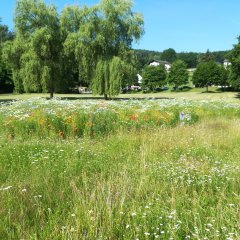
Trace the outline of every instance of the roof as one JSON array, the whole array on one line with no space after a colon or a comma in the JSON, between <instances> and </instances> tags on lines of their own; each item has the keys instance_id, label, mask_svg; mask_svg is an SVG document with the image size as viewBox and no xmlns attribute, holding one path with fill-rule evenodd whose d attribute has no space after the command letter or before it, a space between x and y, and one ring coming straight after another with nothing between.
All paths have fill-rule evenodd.
<instances>
[{"instance_id":1,"label":"roof","mask_svg":"<svg viewBox=\"0 0 240 240\"><path fill-rule=\"evenodd\" d=\"M165 64L172 65L170 63L166 61L156 60L152 60L147 64L150 64L154 62L156 62L160 64Z\"/></svg>"},{"instance_id":2,"label":"roof","mask_svg":"<svg viewBox=\"0 0 240 240\"><path fill-rule=\"evenodd\" d=\"M231 62L229 60L225 59L224 62Z\"/></svg>"}]
</instances>

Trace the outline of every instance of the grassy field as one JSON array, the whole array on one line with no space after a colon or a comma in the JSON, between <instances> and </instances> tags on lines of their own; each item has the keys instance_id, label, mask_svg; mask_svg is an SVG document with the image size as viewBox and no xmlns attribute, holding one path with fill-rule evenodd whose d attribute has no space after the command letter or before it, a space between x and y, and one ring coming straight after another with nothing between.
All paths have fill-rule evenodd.
<instances>
[{"instance_id":1,"label":"grassy field","mask_svg":"<svg viewBox=\"0 0 240 240\"><path fill-rule=\"evenodd\" d=\"M225 103L212 103L201 97L192 102L185 93L186 100L178 99L143 100L118 101L86 100L82 101L33 99L18 101L12 104L7 103L0 106L0 172L0 239L128 239L240 239L240 147L240 106L232 94ZM179 112L184 112L186 117L183 121L179 120ZM0 96L1 100L14 98L11 96ZM111 119L103 124L103 119ZM162 94L156 95L161 98Z\"/></svg>"},{"instance_id":2,"label":"grassy field","mask_svg":"<svg viewBox=\"0 0 240 240\"><path fill-rule=\"evenodd\" d=\"M218 91L216 87L209 87L209 92L207 93L205 92L206 88L194 88L187 92L171 92L170 90L157 93L148 93L144 94L140 93L128 94L121 94L115 99L124 98L130 99L133 98L171 98L169 99L176 98L183 98L191 100L200 100L219 101L223 101L239 103L240 101L240 97L238 92L224 92ZM49 97L49 94L0 94L0 102L2 101L18 99L27 99L35 97L42 97L46 98ZM67 98L72 100L83 99L100 99L104 97L100 96L94 96L91 94L56 94L53 96L60 98Z\"/></svg>"}]
</instances>

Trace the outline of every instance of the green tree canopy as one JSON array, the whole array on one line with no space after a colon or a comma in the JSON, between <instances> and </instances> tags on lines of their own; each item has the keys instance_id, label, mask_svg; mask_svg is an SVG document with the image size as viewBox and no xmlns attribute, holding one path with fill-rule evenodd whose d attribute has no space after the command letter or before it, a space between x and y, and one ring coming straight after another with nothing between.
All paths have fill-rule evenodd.
<instances>
[{"instance_id":1,"label":"green tree canopy","mask_svg":"<svg viewBox=\"0 0 240 240\"><path fill-rule=\"evenodd\" d=\"M18 0L16 4L15 15L15 22L16 36L15 40L11 43L6 44L5 55L12 66L13 72L13 78L15 85L15 90L19 92L23 91L28 92L50 92L52 98L53 92L57 90L58 82L60 79L60 63L61 43L59 23L56 8L52 5L47 6L42 0Z\"/></svg>"},{"instance_id":2,"label":"green tree canopy","mask_svg":"<svg viewBox=\"0 0 240 240\"><path fill-rule=\"evenodd\" d=\"M122 85L122 81L124 73L124 62L118 57L113 57L111 61L105 60L100 60L98 61L93 82L93 93L102 95L113 96L118 95L121 90Z\"/></svg>"},{"instance_id":3,"label":"green tree canopy","mask_svg":"<svg viewBox=\"0 0 240 240\"><path fill-rule=\"evenodd\" d=\"M3 50L6 41L12 41L14 38L14 33L10 31L6 25L1 24L1 17L0 20L0 93L7 92L12 92L13 88L13 83L11 77L11 69L3 55L4 49Z\"/></svg>"},{"instance_id":4,"label":"green tree canopy","mask_svg":"<svg viewBox=\"0 0 240 240\"><path fill-rule=\"evenodd\" d=\"M170 62L168 63L173 63L177 58L177 54L175 50L171 48L164 50L161 55L161 60L166 61Z\"/></svg>"},{"instance_id":5,"label":"green tree canopy","mask_svg":"<svg viewBox=\"0 0 240 240\"><path fill-rule=\"evenodd\" d=\"M144 68L143 75L143 82L142 84L143 88L148 88L152 91L158 87L161 87L165 85L166 83L165 79L166 81L167 74L164 66L162 65L158 65L160 66L147 66Z\"/></svg>"},{"instance_id":6,"label":"green tree canopy","mask_svg":"<svg viewBox=\"0 0 240 240\"><path fill-rule=\"evenodd\" d=\"M182 53L178 53L177 56L178 59L184 61L187 65L188 68L194 68L196 67L198 63L198 59L199 53L189 52L180 52Z\"/></svg>"},{"instance_id":7,"label":"green tree canopy","mask_svg":"<svg viewBox=\"0 0 240 240\"><path fill-rule=\"evenodd\" d=\"M222 71L220 66L213 61L208 61L210 62L203 62L198 65L196 71L194 72L192 80L196 87L206 87L206 91L208 91L208 86L210 86L214 84L218 84L218 83L222 78Z\"/></svg>"},{"instance_id":8,"label":"green tree canopy","mask_svg":"<svg viewBox=\"0 0 240 240\"><path fill-rule=\"evenodd\" d=\"M189 83L188 82L188 77L187 65L181 60L177 60L172 64L169 75L168 76L168 80L169 84L174 86L176 90L179 86Z\"/></svg>"},{"instance_id":9,"label":"green tree canopy","mask_svg":"<svg viewBox=\"0 0 240 240\"><path fill-rule=\"evenodd\" d=\"M214 57L213 52L212 54L209 50L209 48L204 55L203 53L200 57L200 62L206 62L215 61L215 55Z\"/></svg>"},{"instance_id":10,"label":"green tree canopy","mask_svg":"<svg viewBox=\"0 0 240 240\"><path fill-rule=\"evenodd\" d=\"M131 50L132 41L137 40L142 36L143 32L143 19L141 15L137 13L132 13L132 2L128 0L124 1L118 0L102 0L99 5L99 14L101 18L99 22L99 28L96 34L95 43L97 47L98 51L97 61L101 61L102 66L102 61L109 62L109 66L110 76L115 74L110 72L118 65L119 67L120 65L118 62L122 61L122 65L133 64L134 60L130 50ZM113 85L110 92L108 90L107 84L101 84L100 78L93 78L93 86L100 85L104 87L100 93L104 94L105 98L110 94L115 94L120 92L118 88L119 84ZM124 79L124 74L121 72L123 68L119 68L120 74L118 77L119 81L121 75L121 81L125 80ZM131 69L124 67L125 71ZM115 90L112 89L116 86Z\"/></svg>"},{"instance_id":11,"label":"green tree canopy","mask_svg":"<svg viewBox=\"0 0 240 240\"><path fill-rule=\"evenodd\" d=\"M133 40L139 40L143 33L143 19L141 15L132 11L132 0L103 0L97 5L90 7L68 6L58 15L56 9L53 5L46 5L43 0L18 0L16 5L15 14L15 19L16 39L11 43L7 43L3 54L10 64L13 70L13 78L15 86L15 90L19 92L50 92L52 98L54 92L59 91L63 91L65 86L69 86L75 84L94 86L95 93L100 94L104 94L105 97L115 95L120 92L121 86L133 73L136 59L131 48ZM96 71L103 67L109 71L109 74L100 75L96 77ZM116 83L112 84L113 79L116 79ZM116 75L116 70L119 66L119 71ZM98 77L104 77L101 81ZM102 81L106 82L102 86Z\"/></svg>"},{"instance_id":12,"label":"green tree canopy","mask_svg":"<svg viewBox=\"0 0 240 240\"><path fill-rule=\"evenodd\" d=\"M234 88L239 89L240 89L240 37L238 37L238 43L234 45L234 46L229 55L229 59L231 63L230 71L229 82Z\"/></svg>"},{"instance_id":13,"label":"green tree canopy","mask_svg":"<svg viewBox=\"0 0 240 240\"><path fill-rule=\"evenodd\" d=\"M79 76L81 81L93 86L93 92L96 94L102 94L106 97L115 95L120 92L119 86L123 84L125 77L129 76L133 71L133 67L135 63L134 55L131 49L132 42L139 39L143 33L143 19L141 15L132 12L132 2L128 0L124 1L120 0L102 0L99 5L87 8L79 9L75 7L66 9L62 12L61 21L62 31L65 35L64 46L64 52L67 57L73 56L77 64L76 68L79 73ZM123 71L118 77L118 82L121 75L121 84L119 83L114 85L110 88L109 84L112 80L108 79L107 76L112 76L106 73L116 68L112 67L113 66L119 65L119 72ZM95 71L99 73L100 69L105 69L104 73L97 75ZM73 27L69 26L69 22L74 22ZM113 86L117 88L113 91ZM131 66L128 68L126 63Z\"/></svg>"},{"instance_id":14,"label":"green tree canopy","mask_svg":"<svg viewBox=\"0 0 240 240\"><path fill-rule=\"evenodd\" d=\"M137 49L133 51L136 56L136 66L138 71L141 71L148 63L154 59L158 60L162 59L160 57L161 53L156 51L143 50Z\"/></svg>"}]
</instances>

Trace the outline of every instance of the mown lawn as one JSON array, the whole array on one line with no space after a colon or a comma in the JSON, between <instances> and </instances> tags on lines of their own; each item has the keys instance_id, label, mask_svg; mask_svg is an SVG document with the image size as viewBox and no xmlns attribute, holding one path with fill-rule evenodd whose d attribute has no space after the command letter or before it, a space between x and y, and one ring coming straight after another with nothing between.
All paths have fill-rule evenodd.
<instances>
[{"instance_id":1,"label":"mown lawn","mask_svg":"<svg viewBox=\"0 0 240 240\"><path fill-rule=\"evenodd\" d=\"M182 98L190 100L201 100L218 101L222 101L240 103L240 96L238 92L224 92L218 91L216 87L209 87L209 91L207 94L205 88L194 88L186 92L182 91L178 92L171 92L170 90L157 93L147 93L145 94L136 92L131 94L121 94L114 98L118 99L125 98L129 99L136 98L167 98L171 99L176 97L177 99ZM0 94L0 102L2 101L20 99L27 99L35 97L39 97L48 98L50 94L36 94ZM66 98L71 100L86 99L103 99L103 96L95 96L91 94L54 94L55 97L62 98Z\"/></svg>"},{"instance_id":2,"label":"mown lawn","mask_svg":"<svg viewBox=\"0 0 240 240\"><path fill-rule=\"evenodd\" d=\"M91 103L54 100L48 101L29 100L1 106L0 153L0 239L201 239L240 239L240 226L239 222L240 210L240 111L238 104L210 103L205 101L190 103L186 101L174 102L170 100L126 102L118 108L118 103L95 102ZM54 119L50 125L62 127L66 120L69 125L77 123L69 120L69 116L59 114L64 111L74 117L84 103L88 112L95 110L91 123L86 122L85 129L95 126L94 131L103 131L100 122L93 121L102 108L101 113L112 111L120 117L115 123L123 121L128 124L122 125L113 132L108 127L104 134L85 134L78 136L70 135L63 137L50 126L46 119ZM171 116L178 111L193 111L198 117L194 122L168 122L169 125L162 122L155 126L151 122L141 123L143 127L139 128L140 115L151 110L155 118L164 113L163 109ZM25 136L21 135L20 122L32 129ZM35 126L37 122L45 135L45 138ZM45 119L45 111L51 115ZM169 121L169 117L165 117L163 121ZM53 125L56 119L58 115L58 122ZM97 103L98 109L94 109ZM39 117L41 121L35 121Z\"/></svg>"}]
</instances>

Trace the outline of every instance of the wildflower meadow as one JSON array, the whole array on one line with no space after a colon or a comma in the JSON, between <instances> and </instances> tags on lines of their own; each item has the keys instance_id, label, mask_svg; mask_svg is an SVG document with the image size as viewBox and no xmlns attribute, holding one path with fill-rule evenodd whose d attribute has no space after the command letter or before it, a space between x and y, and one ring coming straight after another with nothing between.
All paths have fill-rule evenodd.
<instances>
[{"instance_id":1,"label":"wildflower meadow","mask_svg":"<svg viewBox=\"0 0 240 240\"><path fill-rule=\"evenodd\" d=\"M4 102L0 106L0 204L0 239L110 239L136 240L147 239L215 239L236 240L240 238L240 104L231 103L208 101L194 101L182 99L119 100L115 101L85 100L63 100L56 98L49 100L42 98Z\"/></svg>"}]
</instances>

